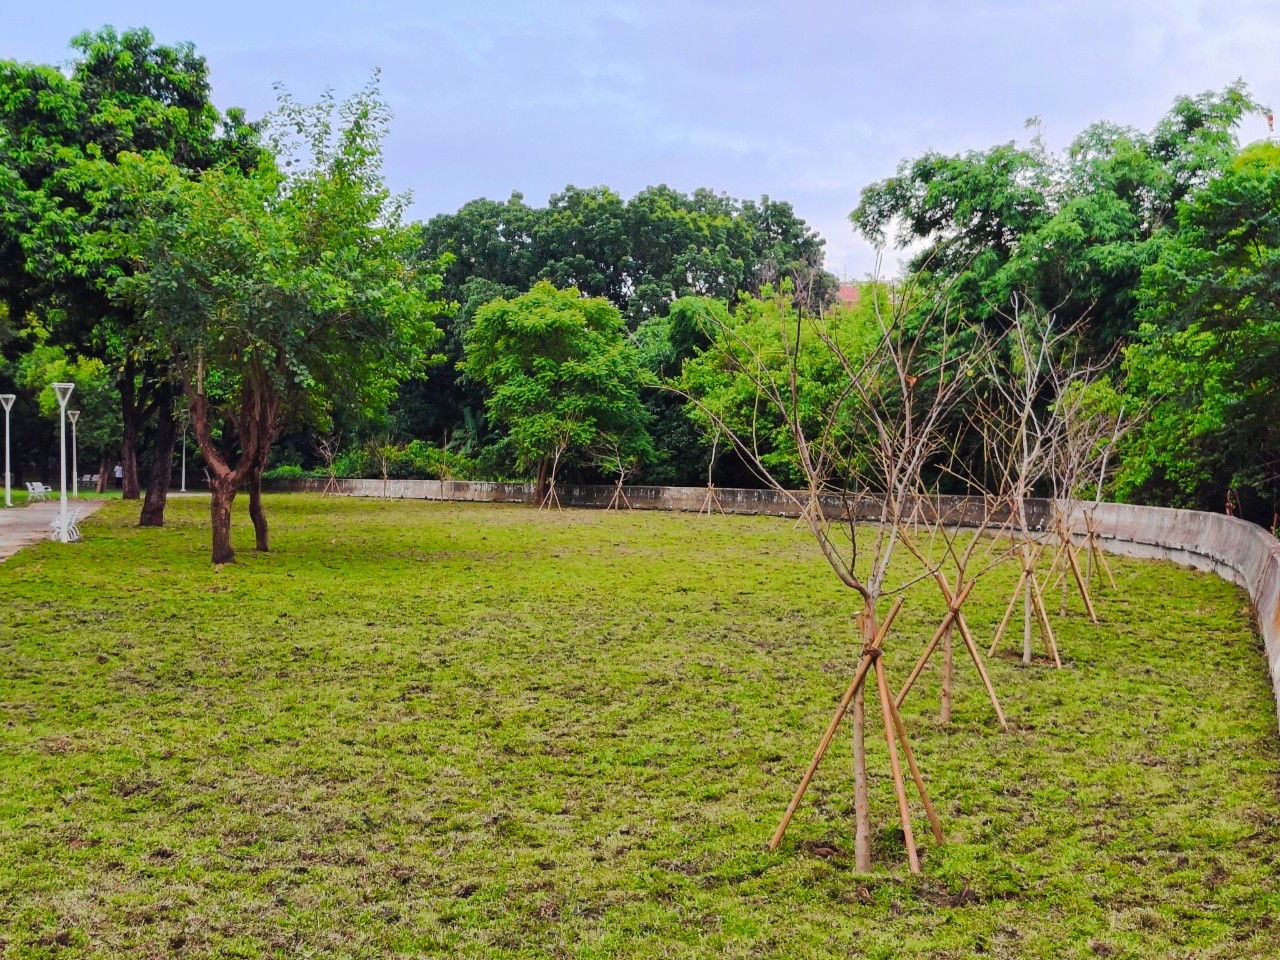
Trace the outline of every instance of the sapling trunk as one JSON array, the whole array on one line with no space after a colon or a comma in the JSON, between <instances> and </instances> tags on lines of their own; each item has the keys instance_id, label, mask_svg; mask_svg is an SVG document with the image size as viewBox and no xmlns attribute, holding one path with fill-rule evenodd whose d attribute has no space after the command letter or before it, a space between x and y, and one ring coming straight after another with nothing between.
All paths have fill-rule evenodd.
<instances>
[{"instance_id":1,"label":"sapling trunk","mask_svg":"<svg viewBox=\"0 0 1280 960\"><path fill-rule=\"evenodd\" d=\"M855 807L855 869L860 872L868 872L871 868L871 840L865 746L865 685L857 691L853 706L853 740ZM873 602L867 601L864 606L862 630L864 644L872 643L876 634L875 611Z\"/></svg>"},{"instance_id":2,"label":"sapling trunk","mask_svg":"<svg viewBox=\"0 0 1280 960\"><path fill-rule=\"evenodd\" d=\"M1024 587L1024 637L1022 663L1028 665L1032 662L1032 641L1033 599L1031 578L1034 573L1028 575Z\"/></svg>"}]
</instances>

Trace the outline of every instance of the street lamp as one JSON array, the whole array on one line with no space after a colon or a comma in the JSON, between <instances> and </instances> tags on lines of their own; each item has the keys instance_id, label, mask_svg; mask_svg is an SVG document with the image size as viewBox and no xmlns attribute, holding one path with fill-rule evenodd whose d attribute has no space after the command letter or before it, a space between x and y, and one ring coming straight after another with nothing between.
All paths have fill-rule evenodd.
<instances>
[{"instance_id":1,"label":"street lamp","mask_svg":"<svg viewBox=\"0 0 1280 960\"><path fill-rule=\"evenodd\" d=\"M75 385L71 383L52 383L60 405L60 442L61 446L60 459L61 484L60 491L60 520L58 532L58 538L60 542L65 543L69 542L68 518L67 513L67 484L65 434L66 418L66 407Z\"/></svg>"},{"instance_id":2,"label":"street lamp","mask_svg":"<svg viewBox=\"0 0 1280 960\"><path fill-rule=\"evenodd\" d=\"M0 394L0 403L3 407L5 416L5 461L4 470L5 504L6 508L12 506L10 479L10 410L16 398L16 394Z\"/></svg>"},{"instance_id":3,"label":"street lamp","mask_svg":"<svg viewBox=\"0 0 1280 960\"><path fill-rule=\"evenodd\" d=\"M186 413L182 413L182 454L181 481L180 492L186 493L186 476L187 430L189 422L189 417Z\"/></svg>"},{"instance_id":4,"label":"street lamp","mask_svg":"<svg viewBox=\"0 0 1280 960\"><path fill-rule=\"evenodd\" d=\"M72 459L73 498L78 499L78 468L77 451L78 447L77 443L76 426L80 412L79 410L68 411L68 417L72 425L73 440Z\"/></svg>"}]
</instances>

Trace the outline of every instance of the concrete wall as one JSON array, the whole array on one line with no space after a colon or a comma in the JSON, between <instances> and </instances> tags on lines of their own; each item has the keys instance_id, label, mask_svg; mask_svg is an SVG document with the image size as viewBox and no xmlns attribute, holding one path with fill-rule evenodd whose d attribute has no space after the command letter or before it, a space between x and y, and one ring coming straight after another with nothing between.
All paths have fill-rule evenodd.
<instances>
[{"instance_id":1,"label":"concrete wall","mask_svg":"<svg viewBox=\"0 0 1280 960\"><path fill-rule=\"evenodd\" d=\"M1099 505L1094 513L1103 547L1110 552L1131 557L1167 559L1216 574L1243 587L1252 600L1265 649L1280 717L1280 541L1258 526L1235 518L1202 512L1108 503ZM532 484L403 480L365 480L337 480L335 492L341 495L414 499L530 503L534 500ZM801 500L770 490L716 488L718 507L727 513L798 517ZM707 508L707 490L700 487L629 486L624 489L632 508L696 512ZM981 498L938 497L929 505L945 522L969 526L1004 522L1004 516L992 516ZM568 485L558 491L564 507L606 508L615 493L612 486ZM834 517L852 508L859 519L874 520L879 516L879 503L869 497L852 502L836 495L822 497L824 511ZM268 490L324 493L329 481L311 479L268 482ZM1031 526L1043 528L1052 514L1051 501L1030 499L1026 504Z\"/></svg>"}]
</instances>

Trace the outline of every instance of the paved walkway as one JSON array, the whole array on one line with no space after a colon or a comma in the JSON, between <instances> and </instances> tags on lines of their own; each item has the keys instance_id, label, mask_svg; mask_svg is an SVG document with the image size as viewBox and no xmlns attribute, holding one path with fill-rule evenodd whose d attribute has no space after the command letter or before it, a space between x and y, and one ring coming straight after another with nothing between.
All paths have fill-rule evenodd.
<instances>
[{"instance_id":1,"label":"paved walkway","mask_svg":"<svg viewBox=\"0 0 1280 960\"><path fill-rule=\"evenodd\" d=\"M59 514L60 502L56 499L10 508L0 507L0 563L23 547L50 538L52 531L51 522ZM91 499L68 500L68 510L79 509L81 520L102 507L107 501L103 499ZM0 505L4 497L0 496Z\"/></svg>"}]
</instances>

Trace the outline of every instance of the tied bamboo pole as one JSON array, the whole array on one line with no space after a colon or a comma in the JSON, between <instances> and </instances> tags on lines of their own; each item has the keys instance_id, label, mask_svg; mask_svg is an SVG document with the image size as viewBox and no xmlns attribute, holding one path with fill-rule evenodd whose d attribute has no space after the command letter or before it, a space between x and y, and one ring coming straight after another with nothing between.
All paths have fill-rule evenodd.
<instances>
[{"instance_id":1,"label":"tied bamboo pole","mask_svg":"<svg viewBox=\"0 0 1280 960\"><path fill-rule=\"evenodd\" d=\"M901 766L899 760L896 739L896 729L893 723L891 708L891 702L881 656L877 649L873 658L885 737L908 858L910 872L917 875L920 871L919 859L912 828L910 808L907 800Z\"/></svg>"},{"instance_id":2,"label":"tied bamboo pole","mask_svg":"<svg viewBox=\"0 0 1280 960\"><path fill-rule=\"evenodd\" d=\"M875 651L879 650L904 600L898 597L872 641L864 647L855 675L845 694L839 703L811 761L802 778L768 846L770 853L777 849L834 736L854 697L862 687L873 660Z\"/></svg>"}]
</instances>

